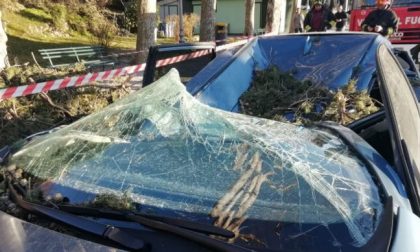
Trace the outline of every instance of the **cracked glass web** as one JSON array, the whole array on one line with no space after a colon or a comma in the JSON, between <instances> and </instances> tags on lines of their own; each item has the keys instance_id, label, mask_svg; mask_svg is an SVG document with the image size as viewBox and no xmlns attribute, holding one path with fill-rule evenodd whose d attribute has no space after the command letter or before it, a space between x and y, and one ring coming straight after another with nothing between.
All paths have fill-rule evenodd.
<instances>
[{"instance_id":1,"label":"cracked glass web","mask_svg":"<svg viewBox=\"0 0 420 252\"><path fill-rule=\"evenodd\" d=\"M340 138L325 130L318 128L308 128L222 111L200 103L186 91L175 69L153 84L115 103L101 111L47 135L37 137L13 155L12 162L35 176L52 182L73 202L84 201L98 193L121 193L128 191L135 202L172 211L182 211L187 217L188 213L203 214L212 217L215 225L223 227L238 233L247 232L245 222L250 219L276 223L309 223L327 227L335 223L343 223L346 227L353 245L360 246L366 243L375 231L382 212L382 203L376 186L362 161L357 158ZM311 230L301 230L297 237ZM340 242L331 234L335 243ZM70 189L76 189L71 193L65 191ZM255 233L259 240L265 239Z\"/></svg>"}]
</instances>

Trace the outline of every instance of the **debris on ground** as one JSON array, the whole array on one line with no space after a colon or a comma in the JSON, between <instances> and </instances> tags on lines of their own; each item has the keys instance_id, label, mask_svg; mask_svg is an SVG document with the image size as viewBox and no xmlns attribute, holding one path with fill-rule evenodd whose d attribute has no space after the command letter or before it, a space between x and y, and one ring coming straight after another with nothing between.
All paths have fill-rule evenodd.
<instances>
[{"instance_id":1,"label":"debris on ground","mask_svg":"<svg viewBox=\"0 0 420 252\"><path fill-rule=\"evenodd\" d=\"M10 145L21 139L38 132L51 129L60 125L67 124L92 113L100 110L129 93L127 81L128 77L115 78L112 84L100 83L92 83L92 85L75 88L69 88L31 95L29 96L0 100L0 148L6 145ZM76 66L57 69L46 69L35 66L19 68L15 67L7 68L0 73L0 89L2 84L4 87L17 86L34 82L40 82L71 75L85 73L86 69L81 64Z\"/></svg>"},{"instance_id":2,"label":"debris on ground","mask_svg":"<svg viewBox=\"0 0 420 252\"><path fill-rule=\"evenodd\" d=\"M302 81L296 79L291 72L283 72L275 66L269 66L268 69L255 71L254 78L249 89L240 97L241 112L245 114L280 121L287 121L299 124L310 124L315 122L329 120L345 125L353 121L375 112L379 110L380 103L370 97L366 90L360 91L356 90L356 80L353 79L339 90L330 90L325 87L315 85L306 80Z\"/></svg>"},{"instance_id":3,"label":"debris on ground","mask_svg":"<svg viewBox=\"0 0 420 252\"><path fill-rule=\"evenodd\" d=\"M32 65L12 66L6 68L0 72L0 88L25 85L30 84L36 82L43 82L45 81L59 79L67 76L78 75L87 73L87 69L83 63L78 63L68 66L64 66L56 68L43 68L36 65Z\"/></svg>"}]
</instances>

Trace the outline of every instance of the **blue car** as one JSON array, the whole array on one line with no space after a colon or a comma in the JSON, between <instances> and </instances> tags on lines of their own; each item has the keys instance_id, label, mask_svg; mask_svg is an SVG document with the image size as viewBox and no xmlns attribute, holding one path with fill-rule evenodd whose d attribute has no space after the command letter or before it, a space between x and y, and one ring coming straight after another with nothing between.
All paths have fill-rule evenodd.
<instances>
[{"instance_id":1,"label":"blue car","mask_svg":"<svg viewBox=\"0 0 420 252\"><path fill-rule=\"evenodd\" d=\"M181 78L175 68L157 80L147 74L155 71L152 66L153 59L149 58L144 88L118 101L101 111L66 126L33 136L2 151L1 197L4 201L17 207L0 214L0 233L1 249L7 251L85 250L180 251L420 251L420 240L416 237L420 232L420 113L416 96L407 74L409 69L416 79L419 73L410 67L403 67L388 41L378 35L361 33L313 33L255 38L237 51L221 53L191 78ZM292 71L297 79L311 81L332 89L339 89L351 79L357 79L357 88L368 92L383 104L382 110L344 126L329 121L306 127L239 114L238 98L250 87L254 69L263 69L272 64L285 71ZM114 202L98 204L105 195Z\"/></svg>"}]
</instances>

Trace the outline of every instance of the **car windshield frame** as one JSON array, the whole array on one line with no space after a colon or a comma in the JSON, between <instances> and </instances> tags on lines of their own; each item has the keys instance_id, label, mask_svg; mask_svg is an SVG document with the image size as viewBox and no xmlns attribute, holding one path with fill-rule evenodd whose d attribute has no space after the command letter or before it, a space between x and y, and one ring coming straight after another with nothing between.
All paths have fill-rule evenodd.
<instances>
[{"instance_id":1,"label":"car windshield frame","mask_svg":"<svg viewBox=\"0 0 420 252\"><path fill-rule=\"evenodd\" d=\"M381 87L381 96L383 97L385 112L390 122L389 124L396 169L400 177L406 186L413 210L416 214L420 214L420 157L414 153L419 153L420 149L420 133L418 129L420 128L420 110L418 100L411 84L394 55L385 46L379 46L377 56L379 84ZM401 103L402 99L405 102Z\"/></svg>"}]
</instances>

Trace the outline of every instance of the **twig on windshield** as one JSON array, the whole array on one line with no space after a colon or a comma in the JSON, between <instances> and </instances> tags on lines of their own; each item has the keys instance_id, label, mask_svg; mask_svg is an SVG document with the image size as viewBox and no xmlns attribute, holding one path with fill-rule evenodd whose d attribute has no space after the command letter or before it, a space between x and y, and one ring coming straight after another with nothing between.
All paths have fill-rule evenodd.
<instances>
[{"instance_id":1,"label":"twig on windshield","mask_svg":"<svg viewBox=\"0 0 420 252\"><path fill-rule=\"evenodd\" d=\"M274 173L272 172L262 174L262 161L258 152L256 152L253 156L248 167L249 167L232 187L217 203L211 213L212 217L216 218L214 225L224 228L234 233L235 237L227 241L232 243L236 238L241 237L239 230L240 227L247 219L246 213L252 206L255 202L259 194L262 184ZM235 161L235 165L245 162L243 154L244 153L238 152L237 157ZM237 205L237 210L232 208Z\"/></svg>"},{"instance_id":2,"label":"twig on windshield","mask_svg":"<svg viewBox=\"0 0 420 252\"><path fill-rule=\"evenodd\" d=\"M221 224L221 220L224 219L224 216L221 216L225 207L235 196L235 195L239 193L252 175L260 159L259 155L258 151L257 153L255 153L252 160L251 159L250 169L249 169L244 173L227 193L220 199L219 200L216 205L213 209L210 214L213 218L214 217L219 219L215 222L219 225Z\"/></svg>"},{"instance_id":3,"label":"twig on windshield","mask_svg":"<svg viewBox=\"0 0 420 252\"><path fill-rule=\"evenodd\" d=\"M249 145L247 144L240 144L237 148L237 152L236 154L234 166L233 168L235 171L241 169L241 167L243 167L246 160L247 160L248 156Z\"/></svg>"},{"instance_id":4,"label":"twig on windshield","mask_svg":"<svg viewBox=\"0 0 420 252\"><path fill-rule=\"evenodd\" d=\"M257 175L259 176L254 177L249 187L248 191L243 198L241 204L240 202L239 208L237 212L233 218L235 221L232 223L224 223L228 225L226 229L231 231L236 234L235 235L237 238L240 234L239 233L239 228L242 224L247 218L245 214L248 210L255 202L259 194L262 185L268 178L269 175L270 177L273 173L269 172L271 173L261 174Z\"/></svg>"}]
</instances>

